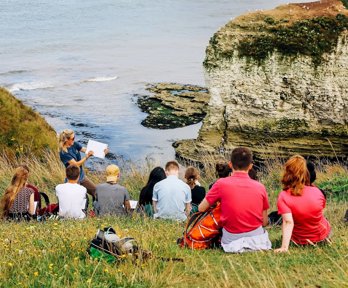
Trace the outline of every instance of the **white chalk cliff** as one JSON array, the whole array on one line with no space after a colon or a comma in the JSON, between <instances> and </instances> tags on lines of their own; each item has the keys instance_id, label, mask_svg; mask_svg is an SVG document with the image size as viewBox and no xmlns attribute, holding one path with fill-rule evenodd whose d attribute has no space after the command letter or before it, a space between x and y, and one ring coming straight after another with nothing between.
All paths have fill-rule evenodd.
<instances>
[{"instance_id":1,"label":"white chalk cliff","mask_svg":"<svg viewBox=\"0 0 348 288\"><path fill-rule=\"evenodd\" d=\"M237 146L248 146L260 157L286 156L296 153L328 157L347 157L348 151L348 11L339 0L326 3L294 4L280 6L273 10L256 12L236 18L220 29L211 39L206 51L206 58L204 63L206 74L206 83L211 95L207 114L197 139L176 142L177 155L188 159L197 160L203 151L218 153L229 150Z\"/></svg>"}]
</instances>

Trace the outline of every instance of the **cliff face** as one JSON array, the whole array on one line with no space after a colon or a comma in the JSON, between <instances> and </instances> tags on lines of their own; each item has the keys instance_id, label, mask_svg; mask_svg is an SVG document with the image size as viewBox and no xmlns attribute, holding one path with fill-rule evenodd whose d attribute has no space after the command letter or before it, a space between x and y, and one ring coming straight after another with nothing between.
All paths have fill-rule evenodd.
<instances>
[{"instance_id":1,"label":"cliff face","mask_svg":"<svg viewBox=\"0 0 348 288\"><path fill-rule=\"evenodd\" d=\"M259 157L285 156L295 153L333 157L345 157L348 153L348 19L348 13L340 1L328 1L329 3L292 4L279 7L270 11L252 13L233 20L215 34L209 43L204 64L206 72L206 83L211 95L207 114L197 140L193 141L181 141L176 144L178 155L190 159L198 159L201 151L217 152L223 150L229 150L236 146L249 146Z\"/></svg>"}]
</instances>

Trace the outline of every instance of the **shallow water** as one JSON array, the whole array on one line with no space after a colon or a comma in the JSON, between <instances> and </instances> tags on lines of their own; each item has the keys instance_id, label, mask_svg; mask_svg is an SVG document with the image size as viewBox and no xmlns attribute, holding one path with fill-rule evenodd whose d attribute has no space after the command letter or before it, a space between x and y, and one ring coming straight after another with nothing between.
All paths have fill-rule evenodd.
<instances>
[{"instance_id":1,"label":"shallow water","mask_svg":"<svg viewBox=\"0 0 348 288\"><path fill-rule=\"evenodd\" d=\"M112 0L57 1L41 0L30 1L2 0L0 4L0 85L6 87L19 98L42 114L57 131L67 128L75 129L78 139L85 141L90 138L108 143L111 152L128 159L137 160L151 157L162 163L174 157L174 151L171 145L174 140L196 137L201 124L170 130L157 130L143 127L139 124L146 115L137 108L134 95L144 93L144 83L165 81L204 85L202 64L206 45L215 31L231 19L245 12L260 9L268 9L287 2L282 0L271 1L261 0L241 1L209 0L122 0L118 1Z\"/></svg>"}]
</instances>

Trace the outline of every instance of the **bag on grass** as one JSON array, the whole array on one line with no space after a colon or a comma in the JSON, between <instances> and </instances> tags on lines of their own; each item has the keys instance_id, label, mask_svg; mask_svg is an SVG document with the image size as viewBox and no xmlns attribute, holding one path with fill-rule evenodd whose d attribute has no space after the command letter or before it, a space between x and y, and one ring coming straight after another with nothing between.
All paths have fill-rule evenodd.
<instances>
[{"instance_id":1,"label":"bag on grass","mask_svg":"<svg viewBox=\"0 0 348 288\"><path fill-rule=\"evenodd\" d=\"M178 239L178 245L181 247L187 247L193 249L208 249L213 247L218 246L221 238L222 228L220 220L221 210L221 206L219 202L216 206L210 207L207 211L203 212L198 212L192 215L189 219L186 225L183 236L182 238Z\"/></svg>"},{"instance_id":2,"label":"bag on grass","mask_svg":"<svg viewBox=\"0 0 348 288\"><path fill-rule=\"evenodd\" d=\"M107 227L102 230L98 230L94 239L91 241L87 251L92 258L99 259L103 259L109 262L115 262L116 260L124 258L128 256L134 256L138 255L139 249L138 245L135 239L130 237L120 238L112 227Z\"/></svg>"}]
</instances>

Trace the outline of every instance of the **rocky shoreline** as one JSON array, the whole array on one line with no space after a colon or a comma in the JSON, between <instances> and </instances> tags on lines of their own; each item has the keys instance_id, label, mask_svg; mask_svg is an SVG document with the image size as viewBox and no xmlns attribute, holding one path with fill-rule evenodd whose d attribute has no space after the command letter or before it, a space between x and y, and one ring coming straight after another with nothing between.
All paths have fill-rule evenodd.
<instances>
[{"instance_id":1,"label":"rocky shoreline","mask_svg":"<svg viewBox=\"0 0 348 288\"><path fill-rule=\"evenodd\" d=\"M147 84L146 90L151 94L138 96L137 103L138 107L144 112L149 114L141 123L144 127L159 129L170 129L183 127L201 122L207 114L207 106L210 96L207 88L195 85L172 83L158 83L154 84Z\"/></svg>"}]
</instances>

